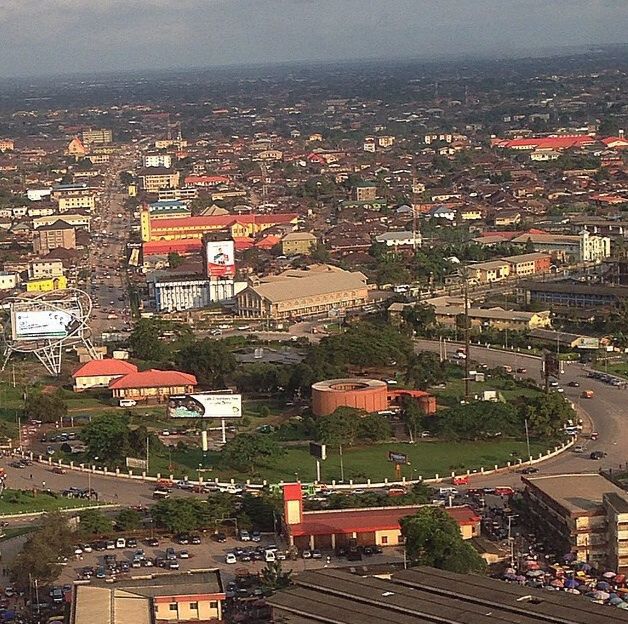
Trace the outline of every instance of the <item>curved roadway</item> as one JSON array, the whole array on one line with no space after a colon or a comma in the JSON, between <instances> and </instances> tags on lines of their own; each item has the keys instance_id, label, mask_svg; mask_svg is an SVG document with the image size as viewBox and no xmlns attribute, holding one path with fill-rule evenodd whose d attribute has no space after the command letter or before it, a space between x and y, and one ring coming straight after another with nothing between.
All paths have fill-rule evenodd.
<instances>
[{"instance_id":1,"label":"curved roadway","mask_svg":"<svg viewBox=\"0 0 628 624\"><path fill-rule=\"evenodd\" d=\"M595 472L602 468L625 466L628 461L628 428L625 424L628 420L628 391L588 378L582 364L565 364L565 370L559 382L565 391L565 396L582 409L590 416L594 429L600 434L596 442L586 439L579 441L586 448L584 453L566 452L537 466L542 474ZM100 500L122 505L148 505L153 502L152 495L154 484L117 478L93 475L89 481L86 473L70 471L62 475L54 474L47 466L35 463L25 469L17 469L7 466L11 459L3 458L0 464L7 469L9 487L23 489L46 487L58 491L73 486L85 488L90 484L99 494ZM471 359L493 366L509 365L515 368L527 368L527 374L518 376L540 378L540 359L513 352L502 352L471 346ZM472 485L516 485L520 483L520 475L513 472L508 474L480 476L472 477ZM428 341L416 341L417 350L428 350L438 352L438 342ZM606 451L607 455L602 461L590 460L589 455L592 450ZM592 389L595 395L593 399L580 399L582 389ZM187 492L174 489L173 496L189 496ZM569 381L579 381L580 388L568 387ZM452 353L459 345L448 343L448 353Z\"/></svg>"}]
</instances>

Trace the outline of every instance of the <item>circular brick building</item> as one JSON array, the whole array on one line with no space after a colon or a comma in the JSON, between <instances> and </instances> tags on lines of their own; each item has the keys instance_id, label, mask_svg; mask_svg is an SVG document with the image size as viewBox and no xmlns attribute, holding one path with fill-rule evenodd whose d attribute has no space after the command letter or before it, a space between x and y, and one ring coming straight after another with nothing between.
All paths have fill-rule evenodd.
<instances>
[{"instance_id":1,"label":"circular brick building","mask_svg":"<svg viewBox=\"0 0 628 624\"><path fill-rule=\"evenodd\" d=\"M388 409L388 389L386 383L377 379L347 378L345 379L335 379L318 382L312 385L312 409L315 416L324 416L333 412L339 407L351 407L361 409L371 413Z\"/></svg>"}]
</instances>

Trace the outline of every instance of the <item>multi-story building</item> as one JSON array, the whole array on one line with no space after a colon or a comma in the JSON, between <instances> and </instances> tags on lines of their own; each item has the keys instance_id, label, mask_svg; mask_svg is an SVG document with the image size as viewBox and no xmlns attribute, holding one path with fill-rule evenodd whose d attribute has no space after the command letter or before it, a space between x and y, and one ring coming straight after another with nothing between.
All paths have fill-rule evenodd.
<instances>
[{"instance_id":1,"label":"multi-story building","mask_svg":"<svg viewBox=\"0 0 628 624\"><path fill-rule=\"evenodd\" d=\"M40 256L45 256L53 249L59 248L72 249L76 249L76 233L74 227L66 222L61 220L57 220L50 225L44 225L36 229L33 234L33 249L36 254Z\"/></svg>"},{"instance_id":2,"label":"multi-story building","mask_svg":"<svg viewBox=\"0 0 628 624\"><path fill-rule=\"evenodd\" d=\"M235 287L233 279L225 279L213 280L205 277L191 276L183 276L179 277L151 275L148 279L149 295L155 302L156 309L160 312L170 312L181 311L206 307L215 302L228 300L233 298L235 293Z\"/></svg>"},{"instance_id":3,"label":"multi-story building","mask_svg":"<svg viewBox=\"0 0 628 624\"><path fill-rule=\"evenodd\" d=\"M64 267L61 260L34 260L29 263L29 278L36 279L58 277L64 274Z\"/></svg>"},{"instance_id":4,"label":"multi-story building","mask_svg":"<svg viewBox=\"0 0 628 624\"><path fill-rule=\"evenodd\" d=\"M588 284L570 280L551 282L525 280L517 284L517 302L527 305L537 303L553 307L602 308L609 308L617 305L628 298L628 286L615 286L599 284Z\"/></svg>"},{"instance_id":5,"label":"multi-story building","mask_svg":"<svg viewBox=\"0 0 628 624\"><path fill-rule=\"evenodd\" d=\"M573 235L526 233L512 239L511 243L525 245L532 245L535 251L549 253L552 257L565 262L575 263L586 262L600 262L610 256L610 238L593 235L585 230L578 235Z\"/></svg>"},{"instance_id":6,"label":"multi-story building","mask_svg":"<svg viewBox=\"0 0 628 624\"><path fill-rule=\"evenodd\" d=\"M158 197L159 201L166 200L190 200L198 198L199 194L198 188L194 187L181 187L183 188L161 189L158 193Z\"/></svg>"},{"instance_id":7,"label":"multi-story building","mask_svg":"<svg viewBox=\"0 0 628 624\"><path fill-rule=\"evenodd\" d=\"M95 144L106 144L111 143L113 139L112 130L108 129L88 129L90 130L85 130L81 133L81 137L84 144L88 146Z\"/></svg>"},{"instance_id":8,"label":"multi-story building","mask_svg":"<svg viewBox=\"0 0 628 624\"><path fill-rule=\"evenodd\" d=\"M360 182L353 187L352 192L352 199L356 201L363 201L367 202L377 200L377 185L367 182Z\"/></svg>"},{"instance_id":9,"label":"multi-story building","mask_svg":"<svg viewBox=\"0 0 628 624\"><path fill-rule=\"evenodd\" d=\"M468 315L471 329L487 329L521 331L526 331L538 328L549 328L551 324L551 318L549 310L538 312L531 312L508 310L498 307L489 309L477 308L468 308ZM436 322L442 326L457 327L458 320L464 313L464 305L447 305L434 307Z\"/></svg>"},{"instance_id":10,"label":"multi-story building","mask_svg":"<svg viewBox=\"0 0 628 624\"><path fill-rule=\"evenodd\" d=\"M623 490L598 473L580 474L552 475L522 479L525 487L524 495L530 515L540 534L560 552L573 552L580 561L590 562L595 565L612 567L615 571L625 573L628 569L628 496Z\"/></svg>"},{"instance_id":11,"label":"multi-story building","mask_svg":"<svg viewBox=\"0 0 628 624\"><path fill-rule=\"evenodd\" d=\"M76 193L69 193L58 198L58 208L59 212L64 213L70 211L70 210L81 209L91 210L95 208L96 202L95 195L90 192L80 192Z\"/></svg>"},{"instance_id":12,"label":"multi-story building","mask_svg":"<svg viewBox=\"0 0 628 624\"><path fill-rule=\"evenodd\" d=\"M288 319L311 316L326 315L331 311L341 312L347 309L354 309L364 305L368 299L367 279L362 273L345 271L329 267L324 267L319 270L289 270L279 275L266 278L262 281L252 284L236 295L236 308L238 315L248 318Z\"/></svg>"},{"instance_id":13,"label":"multi-story building","mask_svg":"<svg viewBox=\"0 0 628 624\"><path fill-rule=\"evenodd\" d=\"M281 243L282 253L287 256L294 255L308 255L317 244L317 239L315 235L309 232L300 231L302 232L291 232L287 234L282 238Z\"/></svg>"},{"instance_id":14,"label":"multi-story building","mask_svg":"<svg viewBox=\"0 0 628 624\"><path fill-rule=\"evenodd\" d=\"M138 174L141 184L143 190L150 193L157 193L161 190L166 189L173 189L179 186L180 172L164 167L149 167L141 170Z\"/></svg>"},{"instance_id":15,"label":"multi-story building","mask_svg":"<svg viewBox=\"0 0 628 624\"><path fill-rule=\"evenodd\" d=\"M550 272L551 258L549 254L539 253L531 253L505 257L501 259L510 265L510 275L523 276L546 273Z\"/></svg>"},{"instance_id":16,"label":"multi-story building","mask_svg":"<svg viewBox=\"0 0 628 624\"><path fill-rule=\"evenodd\" d=\"M91 218L89 214L75 213L65 213L62 218L62 221L70 225L75 228L80 228L89 231L90 229ZM36 230L42 227L51 225L55 223L59 220L59 215L52 215L39 217L33 219L33 229Z\"/></svg>"},{"instance_id":17,"label":"multi-story building","mask_svg":"<svg viewBox=\"0 0 628 624\"><path fill-rule=\"evenodd\" d=\"M2 271L4 272L0 272L0 290L8 290L15 289L18 285L20 281L19 273Z\"/></svg>"},{"instance_id":18,"label":"multi-story building","mask_svg":"<svg viewBox=\"0 0 628 624\"><path fill-rule=\"evenodd\" d=\"M151 219L165 219L185 217L191 216L191 210L186 202L178 200L159 200L159 201L148 204L149 213Z\"/></svg>"},{"instance_id":19,"label":"multi-story building","mask_svg":"<svg viewBox=\"0 0 628 624\"><path fill-rule=\"evenodd\" d=\"M143 166L147 168L154 167L161 167L169 169L172 167L173 162L173 158L171 154L159 152L155 152L153 153L148 153L143 156Z\"/></svg>"},{"instance_id":20,"label":"multi-story building","mask_svg":"<svg viewBox=\"0 0 628 624\"><path fill-rule=\"evenodd\" d=\"M501 280L507 278L510 274L510 270L511 266L509 262L504 260L494 260L490 261L477 263L468 266L467 269L469 278L473 278L479 283L485 284Z\"/></svg>"},{"instance_id":21,"label":"multi-story building","mask_svg":"<svg viewBox=\"0 0 628 624\"><path fill-rule=\"evenodd\" d=\"M289 213L234 215L197 216L166 219L152 219L148 206L143 206L140 211L141 238L143 242L162 240L174 240L202 238L204 234L211 231L228 229L232 238L247 238L277 225L296 225L298 216L294 213Z\"/></svg>"},{"instance_id":22,"label":"multi-story building","mask_svg":"<svg viewBox=\"0 0 628 624\"><path fill-rule=\"evenodd\" d=\"M182 623L187 622L222 622L222 605L226 598L219 569L208 570L171 574L145 574L135 578L123 579L119 578L114 582L93 580L87 585L76 584L73 589L69 620L69 624L94 624L95 613L99 624L127 624L132 620L134 624L152 624L164 622Z\"/></svg>"},{"instance_id":23,"label":"multi-story building","mask_svg":"<svg viewBox=\"0 0 628 624\"><path fill-rule=\"evenodd\" d=\"M50 292L67 288L67 278L62 275L61 276L55 277L37 279L26 281L26 292Z\"/></svg>"},{"instance_id":24,"label":"multi-story building","mask_svg":"<svg viewBox=\"0 0 628 624\"><path fill-rule=\"evenodd\" d=\"M400 247L415 248L421 247L422 243L422 237L420 232L404 231L389 231L375 237L376 242L385 244L388 247L392 247L396 248Z\"/></svg>"},{"instance_id":25,"label":"multi-story building","mask_svg":"<svg viewBox=\"0 0 628 624\"><path fill-rule=\"evenodd\" d=\"M5 151L14 150L14 141L11 139L0 139L0 152L4 153Z\"/></svg>"}]
</instances>

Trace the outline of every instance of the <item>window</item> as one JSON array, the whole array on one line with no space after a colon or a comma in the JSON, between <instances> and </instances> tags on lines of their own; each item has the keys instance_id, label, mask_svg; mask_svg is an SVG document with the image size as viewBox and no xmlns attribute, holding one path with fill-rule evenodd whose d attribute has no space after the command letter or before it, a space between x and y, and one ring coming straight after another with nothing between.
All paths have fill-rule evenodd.
<instances>
[{"instance_id":1,"label":"window","mask_svg":"<svg viewBox=\"0 0 628 624\"><path fill-rule=\"evenodd\" d=\"M193 602L189 603L189 608L192 610L198 610L198 602Z\"/></svg>"},{"instance_id":2,"label":"window","mask_svg":"<svg viewBox=\"0 0 628 624\"><path fill-rule=\"evenodd\" d=\"M218 602L216 601L210 601L210 603L209 605L211 609L217 609L218 607Z\"/></svg>"},{"instance_id":3,"label":"window","mask_svg":"<svg viewBox=\"0 0 628 624\"><path fill-rule=\"evenodd\" d=\"M382 535L381 540L382 545L384 545L388 544L388 536L383 536Z\"/></svg>"},{"instance_id":4,"label":"window","mask_svg":"<svg viewBox=\"0 0 628 624\"><path fill-rule=\"evenodd\" d=\"M169 606L169 610L172 611L176 611L178 610L177 603L170 603Z\"/></svg>"}]
</instances>

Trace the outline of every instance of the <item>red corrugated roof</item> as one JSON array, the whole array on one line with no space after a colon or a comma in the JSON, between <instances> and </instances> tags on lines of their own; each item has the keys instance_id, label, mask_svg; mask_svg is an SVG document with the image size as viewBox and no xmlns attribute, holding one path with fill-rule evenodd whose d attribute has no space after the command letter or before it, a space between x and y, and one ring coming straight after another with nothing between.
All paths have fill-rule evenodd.
<instances>
[{"instance_id":1,"label":"red corrugated roof","mask_svg":"<svg viewBox=\"0 0 628 624\"><path fill-rule=\"evenodd\" d=\"M272 215L224 215L184 217L169 219L151 219L151 230L178 228L201 227L215 228L220 227L227 227L236 221L243 224L272 224L289 223L298 218L298 215L294 213L279 213Z\"/></svg>"},{"instance_id":2,"label":"red corrugated roof","mask_svg":"<svg viewBox=\"0 0 628 624\"><path fill-rule=\"evenodd\" d=\"M595 139L587 135L567 135L555 137L535 137L509 140L499 144L500 146L508 148L521 147L528 147L540 149L566 149L586 144L594 143Z\"/></svg>"},{"instance_id":3,"label":"red corrugated roof","mask_svg":"<svg viewBox=\"0 0 628 624\"><path fill-rule=\"evenodd\" d=\"M155 387L165 387L184 386L191 385L196 386L198 382L194 375L189 374L178 371L165 371L154 369L148 369L150 370L130 373L109 383L109 388L114 389L142 388Z\"/></svg>"},{"instance_id":4,"label":"red corrugated roof","mask_svg":"<svg viewBox=\"0 0 628 624\"><path fill-rule=\"evenodd\" d=\"M73 378L85 377L123 375L137 372L137 367L127 361L114 359L93 360L86 363L73 373Z\"/></svg>"},{"instance_id":5,"label":"red corrugated roof","mask_svg":"<svg viewBox=\"0 0 628 624\"><path fill-rule=\"evenodd\" d=\"M199 238L197 239L163 240L147 242L143 243L143 254L146 256L153 255L166 254L172 252L185 252L200 251L202 248L202 240Z\"/></svg>"},{"instance_id":6,"label":"red corrugated roof","mask_svg":"<svg viewBox=\"0 0 628 624\"><path fill-rule=\"evenodd\" d=\"M300 483L290 483L283 485L283 497L285 501L289 500L291 501L298 500L302 500L302 488Z\"/></svg>"},{"instance_id":7,"label":"red corrugated roof","mask_svg":"<svg viewBox=\"0 0 628 624\"><path fill-rule=\"evenodd\" d=\"M293 536L359 533L389 530L398 530L400 526L400 518L415 514L422 506L402 506L376 509L361 509L339 510L320 512L303 512L303 522L297 525L289 525L289 530ZM460 526L475 524L481 520L470 507L443 508ZM284 484L284 497L286 487Z\"/></svg>"}]
</instances>

